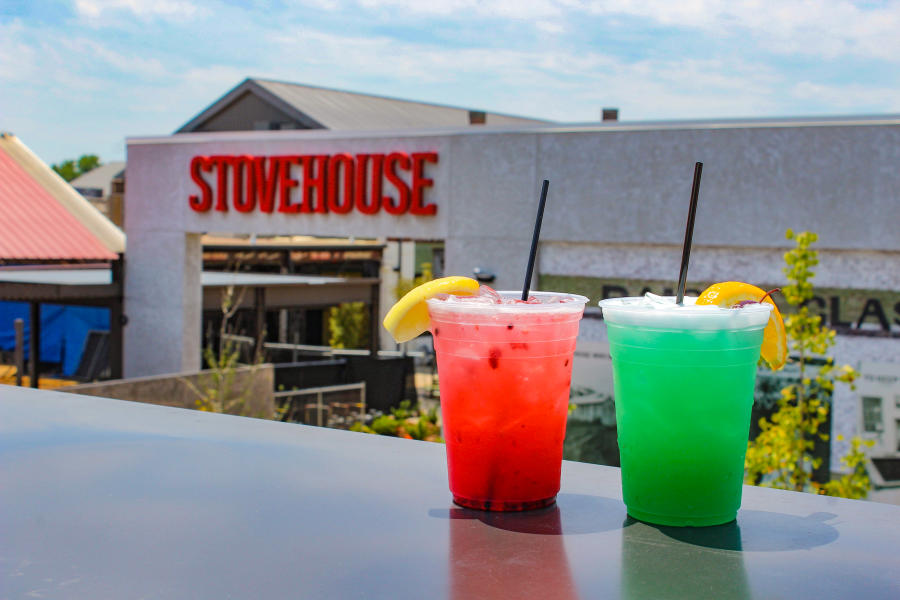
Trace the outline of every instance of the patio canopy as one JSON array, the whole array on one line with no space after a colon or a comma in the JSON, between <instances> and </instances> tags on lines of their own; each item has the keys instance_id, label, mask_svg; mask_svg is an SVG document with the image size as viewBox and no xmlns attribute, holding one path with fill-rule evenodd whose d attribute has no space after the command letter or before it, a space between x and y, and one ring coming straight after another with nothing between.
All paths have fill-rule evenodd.
<instances>
[{"instance_id":1,"label":"patio canopy","mask_svg":"<svg viewBox=\"0 0 900 600\"><path fill-rule=\"evenodd\" d=\"M220 308L222 291L232 286L237 290L246 289L248 293L236 294L241 307L255 310L258 324L264 322L266 310L331 306L343 302L362 302L369 305L372 347L378 349L378 296L380 280L376 278L350 278L256 273L204 271L201 276L203 292L203 308L208 309ZM123 292L119 261L111 268L104 266L93 268L50 268L24 267L0 269L0 301L31 302L31 323L39 323L39 306L43 303L82 305L110 308L110 364L112 378L122 377L122 328L128 322L123 310ZM37 385L38 352L30 352L29 370L33 387ZM39 348L40 327L30 327L30 348Z\"/></svg>"}]
</instances>

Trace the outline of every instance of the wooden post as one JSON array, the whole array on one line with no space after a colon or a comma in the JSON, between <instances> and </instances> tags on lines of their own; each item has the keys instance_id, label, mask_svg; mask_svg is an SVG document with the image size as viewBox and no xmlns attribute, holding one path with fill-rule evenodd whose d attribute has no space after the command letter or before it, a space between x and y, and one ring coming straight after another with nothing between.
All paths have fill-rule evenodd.
<instances>
[{"instance_id":1,"label":"wooden post","mask_svg":"<svg viewBox=\"0 0 900 600\"><path fill-rule=\"evenodd\" d=\"M15 383L16 386L22 386L23 374L25 366L24 355L24 320L19 318L14 320L15 343L14 356L14 361L16 370Z\"/></svg>"},{"instance_id":2,"label":"wooden post","mask_svg":"<svg viewBox=\"0 0 900 600\"><path fill-rule=\"evenodd\" d=\"M29 365L30 387L34 388L38 388L39 378L40 337L40 302L30 302L30 324L29 347Z\"/></svg>"},{"instance_id":3,"label":"wooden post","mask_svg":"<svg viewBox=\"0 0 900 600\"><path fill-rule=\"evenodd\" d=\"M380 280L371 284L370 293L369 311L370 321L370 353L373 358L377 358L380 347L380 333L381 329L379 319L379 307L380 285Z\"/></svg>"},{"instance_id":4,"label":"wooden post","mask_svg":"<svg viewBox=\"0 0 900 600\"><path fill-rule=\"evenodd\" d=\"M317 426L321 427L323 425L322 420L323 402L323 395L321 391L317 391Z\"/></svg>"},{"instance_id":5,"label":"wooden post","mask_svg":"<svg viewBox=\"0 0 900 600\"><path fill-rule=\"evenodd\" d=\"M266 299L265 288L257 286L254 290L256 325L256 337L255 362L261 362L264 356L264 344L266 336Z\"/></svg>"},{"instance_id":6,"label":"wooden post","mask_svg":"<svg viewBox=\"0 0 900 600\"><path fill-rule=\"evenodd\" d=\"M109 337L109 354L110 378L115 379L121 379L123 375L123 331L125 324L125 317L123 311L124 281L124 256L120 254L119 259L113 262L111 266L112 282L118 286L115 298L111 300L109 307L110 330Z\"/></svg>"}]
</instances>

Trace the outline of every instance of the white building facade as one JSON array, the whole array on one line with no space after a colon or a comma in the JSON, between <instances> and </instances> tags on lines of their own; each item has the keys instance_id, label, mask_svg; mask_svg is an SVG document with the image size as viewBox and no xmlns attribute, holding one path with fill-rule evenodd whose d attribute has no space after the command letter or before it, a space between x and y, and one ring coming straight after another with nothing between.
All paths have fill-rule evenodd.
<instances>
[{"instance_id":1,"label":"white building facade","mask_svg":"<svg viewBox=\"0 0 900 600\"><path fill-rule=\"evenodd\" d=\"M820 264L813 282L821 293L811 305L840 330L835 358L865 371L867 363L895 365L900 374L900 118L846 119L634 124L616 122L580 127L469 128L404 132L289 131L201 133L128 140L126 203L125 374L134 376L199 369L201 234L312 235L444 241L445 274L471 275L476 268L494 273L496 289L521 288L541 180L551 180L536 272L536 288L588 292L593 296L639 294L647 288L662 294L677 278L694 162L705 163L687 286L698 290L715 281L740 280L771 288L784 284L785 229L810 230L819 234ZM848 435L864 431L862 404L857 393L841 389L835 396L834 432ZM603 321L590 317L582 323L583 342L605 343ZM880 429L898 430L892 397Z\"/></svg>"}]
</instances>

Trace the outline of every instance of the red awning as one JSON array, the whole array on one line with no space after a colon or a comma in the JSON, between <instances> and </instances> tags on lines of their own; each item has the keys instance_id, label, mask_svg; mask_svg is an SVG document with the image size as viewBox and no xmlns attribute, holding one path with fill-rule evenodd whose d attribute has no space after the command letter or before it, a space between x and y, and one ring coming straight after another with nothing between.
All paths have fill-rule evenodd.
<instances>
[{"instance_id":1,"label":"red awning","mask_svg":"<svg viewBox=\"0 0 900 600\"><path fill-rule=\"evenodd\" d=\"M118 256L109 249L52 195L0 147L0 261L67 260L114 260Z\"/></svg>"}]
</instances>

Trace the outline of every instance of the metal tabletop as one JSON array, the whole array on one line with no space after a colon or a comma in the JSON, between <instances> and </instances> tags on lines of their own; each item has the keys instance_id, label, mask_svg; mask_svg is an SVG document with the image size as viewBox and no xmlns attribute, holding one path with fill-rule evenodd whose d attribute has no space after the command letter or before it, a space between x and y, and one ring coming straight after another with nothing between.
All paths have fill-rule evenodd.
<instances>
[{"instance_id":1,"label":"metal tabletop","mask_svg":"<svg viewBox=\"0 0 900 600\"><path fill-rule=\"evenodd\" d=\"M315 598L613 598L820 599L825 598L900 599L900 507L748 487L736 523L705 529L654 527L628 519L621 498L619 469L566 461L557 506L531 513L491 514L457 508L449 501L443 445L60 393L0 386L0 598L132 599Z\"/></svg>"}]
</instances>

